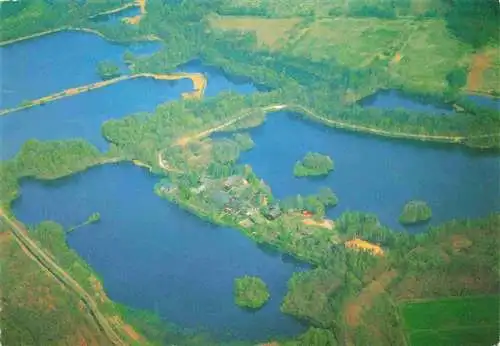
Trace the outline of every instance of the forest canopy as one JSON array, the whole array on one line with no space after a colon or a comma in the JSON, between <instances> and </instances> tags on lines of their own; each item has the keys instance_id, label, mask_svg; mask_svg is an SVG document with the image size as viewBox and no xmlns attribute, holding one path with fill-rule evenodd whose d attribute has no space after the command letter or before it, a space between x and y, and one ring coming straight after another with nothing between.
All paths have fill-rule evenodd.
<instances>
[{"instance_id":1,"label":"forest canopy","mask_svg":"<svg viewBox=\"0 0 500 346\"><path fill-rule=\"evenodd\" d=\"M412 224L427 221L431 218L432 214L431 208L427 204L426 202L417 200L413 200L406 203L400 216L399 221L403 224Z\"/></svg>"},{"instance_id":2,"label":"forest canopy","mask_svg":"<svg viewBox=\"0 0 500 346\"><path fill-rule=\"evenodd\" d=\"M334 165L333 161L329 156L316 153L308 152L305 156L301 161L297 161L294 167L294 175L298 177L311 176L318 176L327 174L334 169Z\"/></svg>"},{"instance_id":3,"label":"forest canopy","mask_svg":"<svg viewBox=\"0 0 500 346\"><path fill-rule=\"evenodd\" d=\"M240 278L235 279L234 283L234 287L235 303L240 306L248 308L257 309L261 307L266 303L270 296L267 286L261 278L249 276L245 276Z\"/></svg>"}]
</instances>

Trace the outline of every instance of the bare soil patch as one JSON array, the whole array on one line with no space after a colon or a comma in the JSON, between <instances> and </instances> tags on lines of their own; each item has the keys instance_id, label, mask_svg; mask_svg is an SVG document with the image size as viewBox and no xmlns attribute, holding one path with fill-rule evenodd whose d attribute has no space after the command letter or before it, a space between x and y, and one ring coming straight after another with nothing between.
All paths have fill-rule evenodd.
<instances>
[{"instance_id":1,"label":"bare soil patch","mask_svg":"<svg viewBox=\"0 0 500 346\"><path fill-rule=\"evenodd\" d=\"M490 59L486 54L482 53L480 54L476 54L473 58L472 65L468 77L468 83L467 88L471 91L476 91L480 89L482 85L483 81L483 73L487 70L490 65Z\"/></svg>"},{"instance_id":2,"label":"bare soil patch","mask_svg":"<svg viewBox=\"0 0 500 346\"><path fill-rule=\"evenodd\" d=\"M363 288L361 292L357 297L346 304L345 310L346 322L351 327L357 327L360 322L362 312L371 308L374 298L384 292L388 284L397 276L397 270L391 270L383 273L364 288Z\"/></svg>"},{"instance_id":3,"label":"bare soil patch","mask_svg":"<svg viewBox=\"0 0 500 346\"><path fill-rule=\"evenodd\" d=\"M334 221L329 219L326 219L321 221L317 221L311 218L305 218L303 221L304 224L307 225L322 227L331 230L333 230L334 226Z\"/></svg>"}]
</instances>

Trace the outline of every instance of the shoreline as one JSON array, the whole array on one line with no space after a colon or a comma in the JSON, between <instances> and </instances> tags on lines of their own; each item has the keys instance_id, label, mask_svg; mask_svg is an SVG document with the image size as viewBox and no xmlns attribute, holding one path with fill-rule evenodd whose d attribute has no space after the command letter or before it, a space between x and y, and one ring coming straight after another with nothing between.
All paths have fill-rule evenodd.
<instances>
[{"instance_id":1,"label":"shoreline","mask_svg":"<svg viewBox=\"0 0 500 346\"><path fill-rule=\"evenodd\" d=\"M64 26L57 28L53 29L13 39L0 42L0 47L2 47L21 42L26 41L44 36L66 31L73 31L91 33L96 35L112 43L122 44L126 42L112 39L107 36L96 29L84 27ZM162 41L159 37L155 35L147 35L140 39L135 39L128 42L147 42Z\"/></svg>"},{"instance_id":2,"label":"shoreline","mask_svg":"<svg viewBox=\"0 0 500 346\"><path fill-rule=\"evenodd\" d=\"M71 88L33 100L28 100L29 104L27 104L11 108L0 110L0 116L4 116L15 112L41 105L64 98L73 96L118 83L118 82L140 78L151 78L155 80L171 80L190 79L193 84L193 91L183 93L183 98L189 98L202 99L207 83L206 77L201 73L192 73L178 72L180 73L164 74L142 73L122 76L107 80L92 83L77 87Z\"/></svg>"}]
</instances>

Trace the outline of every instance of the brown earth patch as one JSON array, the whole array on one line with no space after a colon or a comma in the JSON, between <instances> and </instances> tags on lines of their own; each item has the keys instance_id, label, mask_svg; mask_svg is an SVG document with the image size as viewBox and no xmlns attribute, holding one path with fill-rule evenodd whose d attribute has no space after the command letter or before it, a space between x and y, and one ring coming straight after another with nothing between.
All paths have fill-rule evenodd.
<instances>
[{"instance_id":1,"label":"brown earth patch","mask_svg":"<svg viewBox=\"0 0 500 346\"><path fill-rule=\"evenodd\" d=\"M383 273L375 280L362 289L362 290L358 296L346 304L345 309L346 322L351 327L357 327L360 322L362 312L371 308L374 298L384 292L388 284L397 276L397 270L391 270Z\"/></svg>"},{"instance_id":2,"label":"brown earth patch","mask_svg":"<svg viewBox=\"0 0 500 346\"><path fill-rule=\"evenodd\" d=\"M123 329L134 341L138 341L141 340L141 336L133 329L133 327L127 324L125 324L123 325Z\"/></svg>"},{"instance_id":3,"label":"brown earth patch","mask_svg":"<svg viewBox=\"0 0 500 346\"><path fill-rule=\"evenodd\" d=\"M393 58L392 61L394 63L399 63L401 61L402 57L401 53L399 52L397 52Z\"/></svg>"},{"instance_id":4,"label":"brown earth patch","mask_svg":"<svg viewBox=\"0 0 500 346\"><path fill-rule=\"evenodd\" d=\"M317 221L311 218L304 218L302 222L306 225L316 226L324 228L331 230L333 230L334 226L334 221L329 219L326 219L321 221Z\"/></svg>"},{"instance_id":5,"label":"brown earth patch","mask_svg":"<svg viewBox=\"0 0 500 346\"><path fill-rule=\"evenodd\" d=\"M486 54L482 53L474 55L472 62L471 68L468 76L468 80L467 89L471 91L476 91L480 89L482 85L483 79L483 74L490 65L490 59Z\"/></svg>"},{"instance_id":6,"label":"brown earth patch","mask_svg":"<svg viewBox=\"0 0 500 346\"><path fill-rule=\"evenodd\" d=\"M95 293L95 295L98 301L103 302L104 302L107 300L107 296L103 289L102 284L95 276L91 276L89 280L90 280L92 286Z\"/></svg>"},{"instance_id":7,"label":"brown earth patch","mask_svg":"<svg viewBox=\"0 0 500 346\"><path fill-rule=\"evenodd\" d=\"M455 252L458 252L463 249L469 248L473 243L468 238L463 235L453 235L450 240L453 248Z\"/></svg>"}]
</instances>

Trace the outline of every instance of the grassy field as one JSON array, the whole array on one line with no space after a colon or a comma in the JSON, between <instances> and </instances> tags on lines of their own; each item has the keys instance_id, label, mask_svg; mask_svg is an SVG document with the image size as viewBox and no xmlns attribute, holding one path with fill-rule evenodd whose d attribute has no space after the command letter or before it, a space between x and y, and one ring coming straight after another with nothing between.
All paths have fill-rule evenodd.
<instances>
[{"instance_id":1,"label":"grassy field","mask_svg":"<svg viewBox=\"0 0 500 346\"><path fill-rule=\"evenodd\" d=\"M257 17L235 16L219 16L210 18L210 23L212 27L221 30L234 30L242 32L252 32L256 34L259 46L271 49L271 50L281 48L289 38L289 34L293 27L301 21L300 18L270 19Z\"/></svg>"},{"instance_id":2,"label":"grassy field","mask_svg":"<svg viewBox=\"0 0 500 346\"><path fill-rule=\"evenodd\" d=\"M47 272L42 270L17 243L9 232L0 232L0 249L2 254L0 258L3 308L1 316L2 334L2 342L6 345L71 345L104 345L110 342L96 326L80 303L79 299L62 286Z\"/></svg>"},{"instance_id":3,"label":"grassy field","mask_svg":"<svg viewBox=\"0 0 500 346\"><path fill-rule=\"evenodd\" d=\"M311 21L301 20L297 17L276 19L254 16L222 16L210 18L211 26L217 30L235 30L256 33L259 48L265 47L285 55L300 57L315 61L337 61L341 64L355 69L382 63L386 66L392 85L405 85L407 88L425 92L444 92L448 87L447 74L458 68L471 69L475 62L478 66L472 47L460 41L448 31L445 21L441 19L433 19L419 20L409 17L394 19L339 17L322 18ZM469 90L488 92L499 90L498 79L500 75L500 62L497 49L489 49L482 54L486 57L478 62L483 64L477 68L481 77L476 77L473 88L469 86Z\"/></svg>"},{"instance_id":4,"label":"grassy field","mask_svg":"<svg viewBox=\"0 0 500 346\"><path fill-rule=\"evenodd\" d=\"M368 65L376 58L390 60L399 48L407 40L415 25L411 20L383 20L375 18L336 18L316 21L310 25L306 33L291 48L291 54L308 58L312 60L328 60L335 59L342 64L355 68Z\"/></svg>"},{"instance_id":5,"label":"grassy field","mask_svg":"<svg viewBox=\"0 0 500 346\"><path fill-rule=\"evenodd\" d=\"M419 27L415 29L405 45L399 49L401 57L399 63L393 65L391 69L392 76L398 81L405 84L410 88L427 90L432 91L443 91L447 86L446 75L455 68L468 66L472 53L471 47L459 41L447 31L445 22L441 20L429 20L419 23Z\"/></svg>"},{"instance_id":6,"label":"grassy field","mask_svg":"<svg viewBox=\"0 0 500 346\"><path fill-rule=\"evenodd\" d=\"M283 17L313 15L317 17L334 16L343 16L348 15L354 12L362 6L366 6L374 8L386 8L395 6L395 16L409 16L426 15L431 11L435 13L442 13L445 9L444 4L438 4L433 0L417 0L397 1L393 2L377 0L310 0L305 1L299 0L226 0L226 6L229 8L243 8L247 10L264 9L268 15L275 17Z\"/></svg>"},{"instance_id":7,"label":"grassy field","mask_svg":"<svg viewBox=\"0 0 500 346\"><path fill-rule=\"evenodd\" d=\"M401 312L404 322L404 326L411 346L430 345L440 346L449 345L492 345L498 341L498 316L499 296L480 296L476 297L450 298L417 301L412 301L401 304Z\"/></svg>"}]
</instances>

